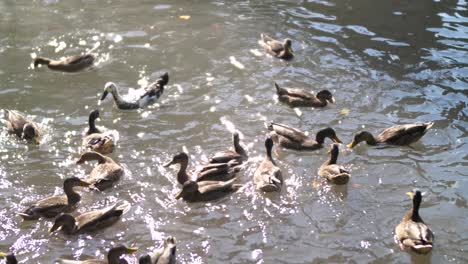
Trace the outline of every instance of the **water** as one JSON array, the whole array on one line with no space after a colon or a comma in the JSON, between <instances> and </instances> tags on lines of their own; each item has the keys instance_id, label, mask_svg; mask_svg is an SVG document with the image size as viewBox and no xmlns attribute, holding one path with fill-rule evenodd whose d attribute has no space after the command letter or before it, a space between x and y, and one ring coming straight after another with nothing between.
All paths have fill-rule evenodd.
<instances>
[{"instance_id":1,"label":"water","mask_svg":"<svg viewBox=\"0 0 468 264\"><path fill-rule=\"evenodd\" d=\"M468 262L467 159L468 18L466 1L382 1L362 0L340 1L258 1L177 1L133 3L129 1L0 1L0 107L22 111L40 123L47 134L41 147L28 146L2 132L0 136L0 250L15 251L21 263L49 263L60 257L102 256L111 245L123 243L140 247L139 255L160 245L166 236L173 235L178 239L177 255L180 263L409 263L464 263ZM92 166L74 164L89 111L97 107L98 97L107 81L113 81L124 90L154 79L167 70L170 74L170 83L156 108L128 112L118 111L108 99L100 105L102 125L120 132L120 140L113 157L131 172L113 189L100 193L84 190L78 213L97 208L119 199L129 200L134 206L121 222L103 232L75 237L47 233L50 221L23 222L15 213L32 201L61 191L63 178L84 175ZM317 184L317 169L327 157L325 149L312 152L281 151L277 160L285 175L286 183L280 196L263 195L256 192L251 180L255 168L264 155L264 119L285 123L312 133L327 126L333 126L342 140L348 143L356 131L363 128L375 133L396 123L434 121L435 125L422 140L410 148L373 148L362 145L351 151L341 147L340 163L352 165L352 178L346 188ZM246 188L228 198L207 204L189 204L173 199L179 188L175 180L176 169L160 166L185 147L191 155L191 167L206 160L209 154L230 147L232 124L241 131L251 158L240 177ZM393 241L393 230L412 202L403 194L415 187L425 191L421 214L435 233L436 243L431 256L414 256L400 251ZM325 87L334 93L338 104L322 109L302 109L298 112L275 101L273 81L290 86L304 87L316 91ZM95 70L74 74L65 74L29 67L34 55L60 57L83 52L96 46L100 61ZM292 62L279 61L263 54L257 42L262 31L280 38L291 37L296 57ZM264 55L258 56L250 51L256 48ZM245 68L233 65L231 56Z\"/></svg>"}]
</instances>

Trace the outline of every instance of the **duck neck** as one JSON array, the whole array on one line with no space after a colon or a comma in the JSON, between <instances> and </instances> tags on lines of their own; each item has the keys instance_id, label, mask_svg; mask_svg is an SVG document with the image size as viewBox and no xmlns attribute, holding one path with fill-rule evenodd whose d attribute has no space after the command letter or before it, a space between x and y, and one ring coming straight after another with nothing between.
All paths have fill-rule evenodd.
<instances>
[{"instance_id":1,"label":"duck neck","mask_svg":"<svg viewBox=\"0 0 468 264\"><path fill-rule=\"evenodd\" d=\"M80 201L81 199L80 195L76 192L75 192L73 188L75 186L68 185L64 185L64 191L67 197L68 205L74 205Z\"/></svg>"},{"instance_id":2,"label":"duck neck","mask_svg":"<svg viewBox=\"0 0 468 264\"><path fill-rule=\"evenodd\" d=\"M88 134L99 133L99 131L95 125L95 118L91 116L90 115L89 120L88 124L89 124Z\"/></svg>"},{"instance_id":3,"label":"duck neck","mask_svg":"<svg viewBox=\"0 0 468 264\"><path fill-rule=\"evenodd\" d=\"M64 222L61 228L62 232L68 235L70 235L74 233L76 228L77 228L76 224L76 220L75 218L71 216L70 221Z\"/></svg>"},{"instance_id":4,"label":"duck neck","mask_svg":"<svg viewBox=\"0 0 468 264\"><path fill-rule=\"evenodd\" d=\"M178 173L177 176L177 181L182 185L189 180L189 177L187 173L188 161L182 161L178 164L180 164L180 168Z\"/></svg>"},{"instance_id":5,"label":"duck neck","mask_svg":"<svg viewBox=\"0 0 468 264\"><path fill-rule=\"evenodd\" d=\"M235 152L242 156L242 157L246 157L247 156L245 151L243 147L241 146L238 137L236 141L236 139L233 140L233 142Z\"/></svg>"},{"instance_id":6,"label":"duck neck","mask_svg":"<svg viewBox=\"0 0 468 264\"><path fill-rule=\"evenodd\" d=\"M121 96L117 89L117 88L113 89L112 89L111 93L113 97L115 102L118 106L123 105L125 105L127 103Z\"/></svg>"},{"instance_id":7,"label":"duck neck","mask_svg":"<svg viewBox=\"0 0 468 264\"><path fill-rule=\"evenodd\" d=\"M371 133L368 133L368 135L365 140L368 145L377 145L378 141L375 138Z\"/></svg>"},{"instance_id":8,"label":"duck neck","mask_svg":"<svg viewBox=\"0 0 468 264\"><path fill-rule=\"evenodd\" d=\"M327 100L323 98L316 97L316 98L318 102L319 104L320 102L320 106L324 107L325 106L328 104Z\"/></svg>"},{"instance_id":9,"label":"duck neck","mask_svg":"<svg viewBox=\"0 0 468 264\"><path fill-rule=\"evenodd\" d=\"M266 148L267 153L267 157L270 161L274 163L274 161L272 157L272 148L273 146L269 147Z\"/></svg>"},{"instance_id":10,"label":"duck neck","mask_svg":"<svg viewBox=\"0 0 468 264\"><path fill-rule=\"evenodd\" d=\"M411 217L412 221L418 222L420 221L419 210L421 201L417 199L413 199L413 206L411 214Z\"/></svg>"},{"instance_id":11,"label":"duck neck","mask_svg":"<svg viewBox=\"0 0 468 264\"><path fill-rule=\"evenodd\" d=\"M330 157L326 163L328 165L336 164L337 163L338 153L333 151L330 153Z\"/></svg>"},{"instance_id":12,"label":"duck neck","mask_svg":"<svg viewBox=\"0 0 468 264\"><path fill-rule=\"evenodd\" d=\"M46 65L48 66L52 60L47 58L39 57L34 60L34 67L37 67L39 65Z\"/></svg>"}]
</instances>

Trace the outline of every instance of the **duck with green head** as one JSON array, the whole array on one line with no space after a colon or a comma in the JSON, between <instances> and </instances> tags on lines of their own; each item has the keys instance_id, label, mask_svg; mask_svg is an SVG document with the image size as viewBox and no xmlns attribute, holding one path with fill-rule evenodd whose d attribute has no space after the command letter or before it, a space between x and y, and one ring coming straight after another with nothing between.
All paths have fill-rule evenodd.
<instances>
[{"instance_id":1,"label":"duck with green head","mask_svg":"<svg viewBox=\"0 0 468 264\"><path fill-rule=\"evenodd\" d=\"M269 136L265 141L266 155L254 173L253 179L257 189L266 192L279 192L281 189L283 183L283 179L281 170L276 164L272 156L273 141Z\"/></svg>"},{"instance_id":2,"label":"duck with green head","mask_svg":"<svg viewBox=\"0 0 468 264\"><path fill-rule=\"evenodd\" d=\"M329 152L331 157L321 165L318 172L319 176L326 179L330 182L338 185L345 184L349 181L350 177L349 171L344 168L344 166L337 164L337 160L339 152L339 144L332 144Z\"/></svg>"},{"instance_id":3,"label":"duck with green head","mask_svg":"<svg viewBox=\"0 0 468 264\"><path fill-rule=\"evenodd\" d=\"M103 260L99 259L77 260L59 259L58 258L57 263L66 264L128 264L127 260L120 258L125 254L133 254L137 252L138 248L134 247L128 247L123 245L119 245L119 246L114 247L109 250L107 255L107 259Z\"/></svg>"},{"instance_id":4,"label":"duck with green head","mask_svg":"<svg viewBox=\"0 0 468 264\"><path fill-rule=\"evenodd\" d=\"M43 57L38 57L34 59L34 67L36 68L40 65L46 65L49 69L57 71L68 72L75 72L80 71L92 66L95 59L95 56L92 54L85 54L83 55L79 55L73 56L58 60L51 59Z\"/></svg>"},{"instance_id":5,"label":"duck with green head","mask_svg":"<svg viewBox=\"0 0 468 264\"><path fill-rule=\"evenodd\" d=\"M328 105L328 103L335 103L335 100L332 94L329 90L322 90L315 95L314 94L303 89L293 88L282 88L276 82L274 83L279 101L287 104L292 107L324 107Z\"/></svg>"},{"instance_id":6,"label":"duck with green head","mask_svg":"<svg viewBox=\"0 0 468 264\"><path fill-rule=\"evenodd\" d=\"M159 97L164 93L164 87L169 83L169 77L168 73L164 73L164 74L160 76L158 80L142 88L142 92L140 96L133 101L128 101L121 97L116 84L112 82L107 82L104 87L104 91L100 99L101 102L106 98L108 94L111 94L114 100L115 105L120 109L125 110L129 110L143 108L149 105L154 104Z\"/></svg>"},{"instance_id":7,"label":"duck with green head","mask_svg":"<svg viewBox=\"0 0 468 264\"><path fill-rule=\"evenodd\" d=\"M309 151L318 149L323 147L323 144L326 138L330 138L333 142L337 143L341 143L341 140L337 136L333 128L326 128L321 130L317 132L315 140L310 138L303 132L297 129L288 126L283 124L275 123L271 122L268 126L268 130L272 131L269 134L273 141L279 145L284 148L296 150L302 150Z\"/></svg>"},{"instance_id":8,"label":"duck with green head","mask_svg":"<svg viewBox=\"0 0 468 264\"><path fill-rule=\"evenodd\" d=\"M63 184L65 195L61 195L48 197L35 202L25 210L18 214L25 220L36 220L42 217L50 218L54 217L63 212L68 212L73 211L78 203L81 199L80 195L74 191L74 187L86 187L91 184L76 177L72 177L65 180Z\"/></svg>"},{"instance_id":9,"label":"duck with green head","mask_svg":"<svg viewBox=\"0 0 468 264\"><path fill-rule=\"evenodd\" d=\"M40 141L41 133L38 125L34 122L15 111L4 109L4 118L8 132L28 141L39 145Z\"/></svg>"},{"instance_id":10,"label":"duck with green head","mask_svg":"<svg viewBox=\"0 0 468 264\"><path fill-rule=\"evenodd\" d=\"M413 207L408 211L400 222L395 229L395 242L399 245L401 250L410 249L417 253L425 254L431 251L433 247L434 235L431 230L428 226L422 219L419 214L419 210L422 199L422 194L417 188L414 191L406 193L412 199L413 203Z\"/></svg>"},{"instance_id":11,"label":"duck with green head","mask_svg":"<svg viewBox=\"0 0 468 264\"><path fill-rule=\"evenodd\" d=\"M417 123L401 125L397 125L386 129L381 132L376 138L370 132L366 131L361 131L357 133L354 137L352 142L346 146L353 148L361 142L365 142L369 145L374 145L383 144L392 145L407 146L417 141L424 136L429 129L433 126L433 122Z\"/></svg>"},{"instance_id":12,"label":"duck with green head","mask_svg":"<svg viewBox=\"0 0 468 264\"><path fill-rule=\"evenodd\" d=\"M170 236L169 237L168 236L164 242L164 243L163 247L157 249L151 253L145 255L140 257L139 260L139 264L175 264L176 262L176 240L174 237Z\"/></svg>"},{"instance_id":13,"label":"duck with green head","mask_svg":"<svg viewBox=\"0 0 468 264\"><path fill-rule=\"evenodd\" d=\"M261 33L261 38L259 42L262 47L269 53L275 57L282 59L288 60L293 58L294 57L292 47L292 43L291 39L287 38L282 42L276 40L264 33Z\"/></svg>"}]
</instances>

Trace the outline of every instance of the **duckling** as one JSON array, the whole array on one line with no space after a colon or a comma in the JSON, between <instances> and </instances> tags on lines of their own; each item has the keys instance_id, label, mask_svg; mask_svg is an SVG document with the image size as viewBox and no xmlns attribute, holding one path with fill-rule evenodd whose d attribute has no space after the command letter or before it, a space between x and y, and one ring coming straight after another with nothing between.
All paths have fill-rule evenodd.
<instances>
[{"instance_id":1,"label":"duckling","mask_svg":"<svg viewBox=\"0 0 468 264\"><path fill-rule=\"evenodd\" d=\"M17 264L18 262L14 254L12 253L10 253L0 252L0 259L3 258L7 259L6 260L6 264Z\"/></svg>"},{"instance_id":2,"label":"duckling","mask_svg":"<svg viewBox=\"0 0 468 264\"><path fill-rule=\"evenodd\" d=\"M416 189L412 192L405 193L413 200L413 207L405 215L402 220L395 229L395 242L399 245L401 250L405 250L406 248L410 248L414 251L418 253L424 254L430 252L433 246L434 235L428 226L423 221L419 214L419 210L422 199L422 193Z\"/></svg>"},{"instance_id":3,"label":"duckling","mask_svg":"<svg viewBox=\"0 0 468 264\"><path fill-rule=\"evenodd\" d=\"M257 168L254 174L254 182L258 191L259 190L266 192L280 192L283 183L283 179L281 170L276 164L273 159L271 154L273 146L273 140L269 136L265 141L266 155L264 159Z\"/></svg>"},{"instance_id":4,"label":"duckling","mask_svg":"<svg viewBox=\"0 0 468 264\"><path fill-rule=\"evenodd\" d=\"M141 90L145 92L134 101L133 102L124 100L120 95L117 88L116 84L112 82L105 83L104 91L100 100L100 101L104 100L109 93L111 93L114 99L115 104L119 109L126 110L136 109L143 108L153 103L162 95L164 91L164 87L169 81L169 77L168 73L164 73L164 74L160 76L158 80L150 84Z\"/></svg>"},{"instance_id":5,"label":"duckling","mask_svg":"<svg viewBox=\"0 0 468 264\"><path fill-rule=\"evenodd\" d=\"M329 103L335 103L335 99L329 90L323 90L319 92L315 96L314 94L302 89L292 88L282 88L275 82L274 84L276 88L279 101L287 104L292 107L325 107Z\"/></svg>"},{"instance_id":6,"label":"duckling","mask_svg":"<svg viewBox=\"0 0 468 264\"><path fill-rule=\"evenodd\" d=\"M332 144L329 152L331 157L327 161L323 163L319 169L318 174L332 183L342 185L340 184L345 184L349 181L350 175L348 171L341 165L336 164L339 152L339 148L338 144Z\"/></svg>"},{"instance_id":7,"label":"duckling","mask_svg":"<svg viewBox=\"0 0 468 264\"><path fill-rule=\"evenodd\" d=\"M95 124L95 122L100 116L99 110L95 109L97 110L94 110L90 113L88 123L88 128L84 130L83 136L87 136L93 134L99 133L103 133L105 130L105 128L100 127L98 128Z\"/></svg>"},{"instance_id":8,"label":"duckling","mask_svg":"<svg viewBox=\"0 0 468 264\"><path fill-rule=\"evenodd\" d=\"M113 135L109 132L105 132L103 133L94 133L83 137L82 141L82 145L84 149L94 151L99 153L105 155L112 153L114 151L115 147L114 139Z\"/></svg>"},{"instance_id":9,"label":"duckling","mask_svg":"<svg viewBox=\"0 0 468 264\"><path fill-rule=\"evenodd\" d=\"M121 256L125 254L134 254L139 249L135 247L127 247L123 245L119 245L119 246L111 248L108 252L107 256L107 260L94 259L82 260L84 261L76 260L59 259L58 258L57 263L66 264L128 264L127 260L121 259L120 258Z\"/></svg>"},{"instance_id":10,"label":"duckling","mask_svg":"<svg viewBox=\"0 0 468 264\"><path fill-rule=\"evenodd\" d=\"M173 157L171 161L163 165L163 167L168 167L174 164L180 164L180 168L177 176L177 180L182 186L186 182L190 180L190 178L195 178L196 182L207 181L225 181L234 178L236 174L241 169L236 165L240 165L236 160L232 160L226 163L218 163L208 164L204 166L199 170L194 172L193 175L189 175L187 172L189 157L186 153L182 152Z\"/></svg>"},{"instance_id":11,"label":"duckling","mask_svg":"<svg viewBox=\"0 0 468 264\"><path fill-rule=\"evenodd\" d=\"M139 262L139 264L175 264L176 262L176 240L174 237L170 236L168 237L167 237L164 243L164 246L156 250L149 254L143 255L145 256L140 257Z\"/></svg>"},{"instance_id":12,"label":"duckling","mask_svg":"<svg viewBox=\"0 0 468 264\"><path fill-rule=\"evenodd\" d=\"M228 150L215 153L210 159L209 163L226 163L232 161L230 160L234 160L236 161L240 164L248 159L248 156L246 152L239 142L239 134L236 130L236 132L234 132L232 138L234 149L232 150Z\"/></svg>"},{"instance_id":13,"label":"duckling","mask_svg":"<svg viewBox=\"0 0 468 264\"><path fill-rule=\"evenodd\" d=\"M93 65L95 58L94 54L85 54L83 55L77 55L58 60L51 59L42 57L38 57L34 59L34 67L36 68L40 65L46 65L49 69L57 71L68 72L75 72L80 71Z\"/></svg>"},{"instance_id":14,"label":"duckling","mask_svg":"<svg viewBox=\"0 0 468 264\"><path fill-rule=\"evenodd\" d=\"M233 183L238 179L234 178L228 181L206 181L198 183L199 182L189 180L184 183L181 191L177 194L176 199L182 198L188 202L204 202L218 199L238 190L242 185Z\"/></svg>"},{"instance_id":15,"label":"duckling","mask_svg":"<svg viewBox=\"0 0 468 264\"><path fill-rule=\"evenodd\" d=\"M287 38L282 42L279 41L272 38L264 33L261 34L261 39L259 42L262 47L269 53L275 57L282 59L288 60L293 58L292 42L291 39Z\"/></svg>"},{"instance_id":16,"label":"duckling","mask_svg":"<svg viewBox=\"0 0 468 264\"><path fill-rule=\"evenodd\" d=\"M335 143L341 143L341 140L337 136L333 128L326 128L319 131L316 135L316 139L314 140L310 138L303 132L297 129L287 126L287 125L271 122L268 126L268 130L270 130L270 136L274 142L278 144L284 148L298 150L307 150L309 151L318 149L323 147L324 140L328 137Z\"/></svg>"},{"instance_id":17,"label":"duckling","mask_svg":"<svg viewBox=\"0 0 468 264\"><path fill-rule=\"evenodd\" d=\"M347 145L350 148L352 148L360 143L360 142L365 141L369 145L385 144L392 145L406 146L418 141L421 137L425 135L428 130L433 126L434 122L428 122L424 123L416 123L412 124L398 125L388 128L384 130L375 138L370 132L364 131L358 132L354 137L353 141Z\"/></svg>"},{"instance_id":18,"label":"duckling","mask_svg":"<svg viewBox=\"0 0 468 264\"><path fill-rule=\"evenodd\" d=\"M101 209L91 211L81 214L76 217L69 214L62 213L55 219L55 223L49 230L49 232L54 232L60 228L64 234L69 235L77 234L95 231L103 229L108 227L117 222L121 217L124 214L130 209L130 204L125 201L119 201L111 206Z\"/></svg>"},{"instance_id":19,"label":"duckling","mask_svg":"<svg viewBox=\"0 0 468 264\"><path fill-rule=\"evenodd\" d=\"M73 187L86 187L91 184L76 177L72 177L65 180L63 184L65 195L53 196L37 201L28 208L23 212L18 214L25 220L36 220L42 217L50 218L54 217L63 212L69 212L75 209L77 204L81 199L80 195L74 191Z\"/></svg>"},{"instance_id":20,"label":"duckling","mask_svg":"<svg viewBox=\"0 0 468 264\"><path fill-rule=\"evenodd\" d=\"M19 137L27 140L36 144L40 144L40 138L41 134L38 125L34 122L28 119L15 111L4 109L4 118L6 122L7 129L9 133L14 134Z\"/></svg>"},{"instance_id":21,"label":"duckling","mask_svg":"<svg viewBox=\"0 0 468 264\"><path fill-rule=\"evenodd\" d=\"M94 187L101 191L106 189L112 187L114 183L120 180L124 173L123 168L112 159L101 154L93 151L87 151L82 153L78 161L76 161L76 164L82 164L86 161L90 161L94 160L98 161L98 163L89 174L85 181L89 183Z\"/></svg>"}]
</instances>

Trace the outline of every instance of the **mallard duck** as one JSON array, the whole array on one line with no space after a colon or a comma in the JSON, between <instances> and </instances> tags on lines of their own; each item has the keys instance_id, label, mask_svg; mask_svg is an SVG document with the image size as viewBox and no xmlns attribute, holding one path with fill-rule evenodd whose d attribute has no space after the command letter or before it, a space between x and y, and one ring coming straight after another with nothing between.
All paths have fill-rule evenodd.
<instances>
[{"instance_id":1,"label":"mallard duck","mask_svg":"<svg viewBox=\"0 0 468 264\"><path fill-rule=\"evenodd\" d=\"M127 254L134 254L139 249L135 247L127 247L123 245L119 245L121 246L114 247L109 250L107 256L107 260L94 259L82 260L84 261L76 260L58 259L57 261L58 263L67 264L128 264L127 260L121 259L120 259L122 255Z\"/></svg>"},{"instance_id":2,"label":"mallard duck","mask_svg":"<svg viewBox=\"0 0 468 264\"><path fill-rule=\"evenodd\" d=\"M119 201L111 206L101 209L91 211L81 214L76 217L69 214L62 213L55 219L55 223L49 230L49 232L53 232L61 228L61 230L64 234L69 235L95 231L109 227L120 219L122 215L126 213L130 208L130 204L125 201Z\"/></svg>"},{"instance_id":3,"label":"mallard duck","mask_svg":"<svg viewBox=\"0 0 468 264\"><path fill-rule=\"evenodd\" d=\"M113 152L115 148L114 137L111 132L105 132L103 133L95 133L85 136L82 140L82 144L83 148L87 150L91 150L102 154L105 155L109 154Z\"/></svg>"},{"instance_id":4,"label":"mallard duck","mask_svg":"<svg viewBox=\"0 0 468 264\"><path fill-rule=\"evenodd\" d=\"M330 91L326 90L322 90L315 95L314 94L302 89L292 88L281 88L276 82L274 83L277 93L280 102L286 103L292 107L325 107L329 103L334 103L335 101L333 96Z\"/></svg>"},{"instance_id":5,"label":"mallard duck","mask_svg":"<svg viewBox=\"0 0 468 264\"><path fill-rule=\"evenodd\" d=\"M18 262L14 254L12 253L10 253L0 252L0 259L3 258L7 259L6 260L6 264L17 264Z\"/></svg>"},{"instance_id":6,"label":"mallard duck","mask_svg":"<svg viewBox=\"0 0 468 264\"><path fill-rule=\"evenodd\" d=\"M189 175L187 172L189 157L186 153L182 152L173 157L171 161L163 165L163 167L167 167L174 164L180 164L180 168L177 174L177 181L182 185L189 180L194 179L198 182L205 181L225 181L234 178L236 174L240 169L240 168L236 166L240 164L236 160L232 160L226 163L216 163L204 165L200 170L194 172L193 175Z\"/></svg>"},{"instance_id":7,"label":"mallard duck","mask_svg":"<svg viewBox=\"0 0 468 264\"><path fill-rule=\"evenodd\" d=\"M167 237L164 243L164 246L156 250L149 254L143 255L145 256L140 257L139 262L139 264L175 264L176 262L176 240L174 237L170 236L168 237Z\"/></svg>"},{"instance_id":8,"label":"mallard duck","mask_svg":"<svg viewBox=\"0 0 468 264\"><path fill-rule=\"evenodd\" d=\"M122 98L115 83L109 82L105 84L104 91L100 100L100 101L104 100L109 93L111 93L114 99L115 104L119 109L128 110L142 108L146 107L148 105L152 104L163 94L164 90L164 86L168 84L169 78L168 73L164 73L166 74L161 75L158 80L141 89L143 91L141 95L134 101L127 101Z\"/></svg>"},{"instance_id":9,"label":"mallard duck","mask_svg":"<svg viewBox=\"0 0 468 264\"><path fill-rule=\"evenodd\" d=\"M239 134L236 130L236 132L234 132L232 137L233 145L233 150L227 150L215 153L210 159L209 163L226 163L232 161L230 160L234 160L236 161L240 164L248 159L248 156L246 152L239 142Z\"/></svg>"},{"instance_id":10,"label":"mallard duck","mask_svg":"<svg viewBox=\"0 0 468 264\"><path fill-rule=\"evenodd\" d=\"M233 183L238 179L234 178L228 181L208 181L198 182L189 180L184 183L181 191L177 194L176 199L182 198L188 202L203 202L210 201L218 199L238 190L242 185Z\"/></svg>"},{"instance_id":11,"label":"mallard duck","mask_svg":"<svg viewBox=\"0 0 468 264\"><path fill-rule=\"evenodd\" d=\"M287 38L282 42L279 41L272 38L264 33L261 34L261 39L259 42L262 47L269 53L275 57L287 60L293 58L292 42L291 39Z\"/></svg>"},{"instance_id":12,"label":"mallard duck","mask_svg":"<svg viewBox=\"0 0 468 264\"><path fill-rule=\"evenodd\" d=\"M365 141L369 145L385 144L394 145L406 146L418 141L421 137L425 135L428 130L433 126L434 122L428 122L426 123L418 123L401 125L397 125L386 129L381 132L376 138L369 132L365 131L361 131L357 133L354 137L353 141L347 145L350 148L352 148L360 143L360 142Z\"/></svg>"},{"instance_id":13,"label":"mallard duck","mask_svg":"<svg viewBox=\"0 0 468 264\"><path fill-rule=\"evenodd\" d=\"M278 144L282 147L289 149L300 150L315 150L323 147L324 140L328 137L335 143L341 143L340 139L336 135L335 131L331 128L326 128L319 131L316 135L316 139L314 140L310 138L303 132L297 129L288 126L283 124L275 123L271 122L268 126L268 128L271 132L270 131L270 136L274 142Z\"/></svg>"},{"instance_id":14,"label":"mallard duck","mask_svg":"<svg viewBox=\"0 0 468 264\"><path fill-rule=\"evenodd\" d=\"M431 251L433 246L434 235L428 226L423 221L419 214L419 210L422 199L422 195L420 191L416 189L412 192L405 193L410 196L413 201L413 207L405 215L402 220L395 229L395 240L399 245L401 250L405 250L406 248L410 248L414 251L418 253L427 253Z\"/></svg>"},{"instance_id":15,"label":"mallard duck","mask_svg":"<svg viewBox=\"0 0 468 264\"><path fill-rule=\"evenodd\" d=\"M40 142L40 138L41 134L38 125L34 122L28 119L15 111L4 109L4 118L6 122L7 129L9 133L15 134L19 137L25 139L34 143L39 144Z\"/></svg>"},{"instance_id":16,"label":"mallard duck","mask_svg":"<svg viewBox=\"0 0 468 264\"><path fill-rule=\"evenodd\" d=\"M350 175L348 171L341 165L336 164L339 152L339 148L338 144L332 144L329 152L330 154L330 158L320 166L318 175L326 179L330 182L336 184L345 184L349 181Z\"/></svg>"},{"instance_id":17,"label":"mallard duck","mask_svg":"<svg viewBox=\"0 0 468 264\"><path fill-rule=\"evenodd\" d=\"M94 110L90 113L88 123L88 128L84 130L83 136L86 136L97 133L102 133L106 130L104 128L100 127L98 128L95 124L95 122L100 116L99 110L95 109L97 110Z\"/></svg>"},{"instance_id":18,"label":"mallard duck","mask_svg":"<svg viewBox=\"0 0 468 264\"><path fill-rule=\"evenodd\" d=\"M41 217L52 218L63 212L69 212L74 210L77 204L81 199L80 195L74 191L73 187L86 187L91 184L76 177L72 177L65 180L63 184L65 195L53 196L34 202L33 204L24 211L18 214L25 220L35 220Z\"/></svg>"},{"instance_id":19,"label":"mallard duck","mask_svg":"<svg viewBox=\"0 0 468 264\"><path fill-rule=\"evenodd\" d=\"M283 183L283 179L281 169L277 166L272 157L273 140L269 136L265 141L266 153L265 157L258 167L254 173L254 182L258 191L259 190L266 192L279 192L281 189Z\"/></svg>"},{"instance_id":20,"label":"mallard duck","mask_svg":"<svg viewBox=\"0 0 468 264\"><path fill-rule=\"evenodd\" d=\"M114 183L118 181L122 176L124 172L123 168L112 159L101 154L93 151L87 151L82 153L79 159L76 163L81 164L88 161L96 160L98 163L86 177L85 181L90 183L94 187L101 191L108 188L112 187Z\"/></svg>"},{"instance_id":21,"label":"mallard duck","mask_svg":"<svg viewBox=\"0 0 468 264\"><path fill-rule=\"evenodd\" d=\"M46 65L49 69L57 71L68 72L75 72L80 71L93 65L95 58L94 54L85 54L83 55L78 55L69 57L59 60L55 60L47 58L42 57L38 57L34 59L34 67L36 68L40 65Z\"/></svg>"}]
</instances>

